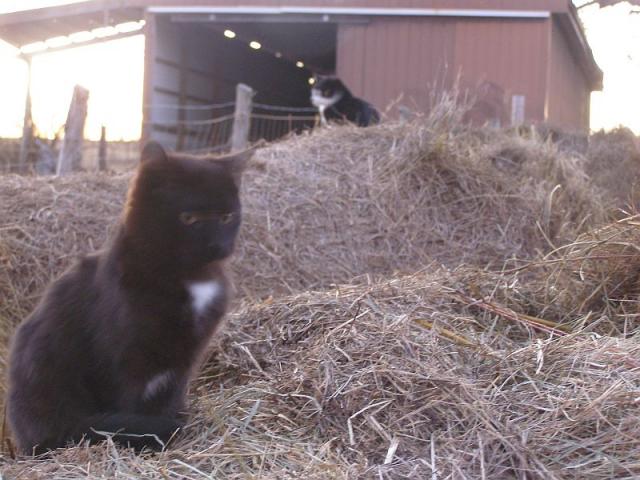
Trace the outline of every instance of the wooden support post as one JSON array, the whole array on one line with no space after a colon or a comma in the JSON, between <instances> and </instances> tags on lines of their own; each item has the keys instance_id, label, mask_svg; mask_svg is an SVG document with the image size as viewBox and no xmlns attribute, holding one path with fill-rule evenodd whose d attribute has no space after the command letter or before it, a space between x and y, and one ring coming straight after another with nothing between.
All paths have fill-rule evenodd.
<instances>
[{"instance_id":1,"label":"wooden support post","mask_svg":"<svg viewBox=\"0 0 640 480\"><path fill-rule=\"evenodd\" d=\"M179 73L179 101L177 134L176 145L176 151L181 151L185 149L185 141L186 131L185 120L187 119L186 110L188 87L188 52L186 46L186 40L180 36L180 50Z\"/></svg>"},{"instance_id":2,"label":"wooden support post","mask_svg":"<svg viewBox=\"0 0 640 480\"><path fill-rule=\"evenodd\" d=\"M101 136L99 144L98 157L98 169L102 172L107 170L107 150L106 131L106 127L103 125L101 128Z\"/></svg>"},{"instance_id":3,"label":"wooden support post","mask_svg":"<svg viewBox=\"0 0 640 480\"><path fill-rule=\"evenodd\" d=\"M74 89L73 95L65 127L65 135L59 155L56 175L63 175L79 169L81 164L84 135L84 129L86 120L89 91L82 87L77 85Z\"/></svg>"},{"instance_id":4,"label":"wooden support post","mask_svg":"<svg viewBox=\"0 0 640 480\"><path fill-rule=\"evenodd\" d=\"M157 74L156 56L157 54L157 35L156 14L147 11L144 16L145 23L144 30L144 36L145 46L143 98L143 119L141 135L139 145L140 151L148 141L151 140L152 132L152 121L155 119L152 105L155 101L153 88L154 82L154 74Z\"/></svg>"},{"instance_id":5,"label":"wooden support post","mask_svg":"<svg viewBox=\"0 0 640 480\"><path fill-rule=\"evenodd\" d=\"M236 88L236 100L232 133L231 144L231 151L245 150L249 144L250 122L250 117L252 109L252 100L254 93L252 88L244 84L238 84Z\"/></svg>"},{"instance_id":6,"label":"wooden support post","mask_svg":"<svg viewBox=\"0 0 640 480\"><path fill-rule=\"evenodd\" d=\"M33 144L33 137L34 133L33 128L32 113L31 90L31 57L25 57L27 65L27 92L26 96L23 129L19 159L17 171L20 173L26 173L28 169L28 163L29 157Z\"/></svg>"}]
</instances>

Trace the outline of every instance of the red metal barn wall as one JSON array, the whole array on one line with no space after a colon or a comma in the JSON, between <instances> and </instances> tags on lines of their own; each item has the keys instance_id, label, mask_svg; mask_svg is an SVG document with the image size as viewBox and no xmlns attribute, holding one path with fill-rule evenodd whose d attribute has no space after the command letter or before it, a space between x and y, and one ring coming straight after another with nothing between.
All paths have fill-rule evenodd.
<instances>
[{"instance_id":1,"label":"red metal barn wall","mask_svg":"<svg viewBox=\"0 0 640 480\"><path fill-rule=\"evenodd\" d=\"M547 106L549 123L566 129L587 131L589 127L590 107L590 89L580 65L576 62L575 57L571 53L569 45L565 35L559 26L554 21L551 27L551 41L549 71L548 102Z\"/></svg>"},{"instance_id":2,"label":"red metal barn wall","mask_svg":"<svg viewBox=\"0 0 640 480\"><path fill-rule=\"evenodd\" d=\"M473 90L480 85L488 83L501 87L504 92L505 108L509 112L512 95L525 95L525 120L530 121L544 121L548 66L549 19L401 18L376 18L365 24L341 24L338 31L337 73L356 94L370 101L382 110L401 95L403 104L427 109L432 98L433 89L451 88L459 75L461 87Z\"/></svg>"}]
</instances>

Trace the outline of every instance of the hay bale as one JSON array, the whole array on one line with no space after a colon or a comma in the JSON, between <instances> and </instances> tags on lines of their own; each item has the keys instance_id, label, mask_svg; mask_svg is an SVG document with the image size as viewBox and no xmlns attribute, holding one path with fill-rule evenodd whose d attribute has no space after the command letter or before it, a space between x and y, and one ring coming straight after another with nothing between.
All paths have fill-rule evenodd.
<instances>
[{"instance_id":1,"label":"hay bale","mask_svg":"<svg viewBox=\"0 0 640 480\"><path fill-rule=\"evenodd\" d=\"M602 335L617 336L633 336L640 325L638 321L640 314L640 216L634 215L593 230L578 237L575 241L561 247L541 261L528 265L521 274L527 280L521 283L521 290L518 295L519 300L526 298L530 309L537 315L559 322L572 324L574 329L587 328Z\"/></svg>"},{"instance_id":2,"label":"hay bale","mask_svg":"<svg viewBox=\"0 0 640 480\"><path fill-rule=\"evenodd\" d=\"M620 127L607 132L603 131L597 132L591 136L587 153L587 160L585 170L597 186L606 191L613 205L619 207L626 207L630 205L635 209L640 199L640 192L638 188L638 181L640 177L640 159L639 140L628 128Z\"/></svg>"},{"instance_id":3,"label":"hay bale","mask_svg":"<svg viewBox=\"0 0 640 480\"><path fill-rule=\"evenodd\" d=\"M463 262L483 266L501 266L509 257L529 258L571 239L604 216L600 198L590 187L578 159L559 154L552 146L497 131L451 129L447 121L431 117L406 124L388 124L366 129L345 127L325 129L311 135L296 137L258 152L257 161L265 168L249 170L244 181L244 223L234 263L238 287L245 298L256 298L347 282L359 275L383 275L396 271L410 272L435 260L453 266ZM77 256L99 248L120 213L130 175L84 174L65 178L3 176L0 203L7 206L0 221L0 294L9 300L0 307L0 318L12 325L32 308L43 286L62 271Z\"/></svg>"},{"instance_id":4,"label":"hay bale","mask_svg":"<svg viewBox=\"0 0 640 480\"><path fill-rule=\"evenodd\" d=\"M140 457L112 446L66 449L42 461L25 459L4 464L3 473L11 478L82 477L92 479L126 476L137 478L314 478L456 478L574 478L587 479L632 478L640 475L640 423L635 404L640 373L637 341L575 334L552 338L532 332L523 324L492 315L461 300L457 273L440 270L368 285L343 286L327 292L309 292L245 307L233 314L219 346L190 393L193 420L169 452L156 456ZM513 330L503 335L510 323Z\"/></svg>"},{"instance_id":5,"label":"hay bale","mask_svg":"<svg viewBox=\"0 0 640 480\"><path fill-rule=\"evenodd\" d=\"M0 297L4 299L0 307L0 345L4 346L11 327L29 313L46 285L80 256L100 248L121 211L128 181L127 177L89 174L80 174L67 177L28 177L9 175L1 177L0 203L3 207L0 223Z\"/></svg>"},{"instance_id":6,"label":"hay bale","mask_svg":"<svg viewBox=\"0 0 640 480\"><path fill-rule=\"evenodd\" d=\"M24 459L4 462L3 474L12 478L84 477L181 478L189 477L342 478L460 476L475 478L607 478L638 475L639 420L633 408L638 378L638 345L633 339L590 336L588 332L572 333L559 321L586 322L590 317L572 305L570 296L550 307L555 267L566 251L552 253L604 218L604 193L584 173L584 158L558 152L553 145L500 131L462 129L445 114L366 129L330 128L270 146L259 153L256 162L265 168L249 170L244 181L245 220L233 267L244 302L238 306L190 395L192 422L167 454L141 457L112 445L65 449L44 460ZM3 176L0 202L8 207L0 220L0 279L2 347L15 323L30 310L44 285L79 255L100 246L119 215L129 177L97 174L50 179ZM544 263L535 273L518 265L515 272L492 273L484 267L498 267L517 257ZM540 256L551 251L550 261Z\"/></svg>"},{"instance_id":7,"label":"hay bale","mask_svg":"<svg viewBox=\"0 0 640 480\"><path fill-rule=\"evenodd\" d=\"M573 239L576 235L605 218L600 191L593 188L583 169L582 158L559 153L553 145L521 138L501 131L457 129L430 117L407 124L388 124L366 129L344 127L324 129L310 136L300 136L262 151L258 157L266 164L266 171L250 173L245 183L245 220L236 263L238 283L245 296L259 297L267 293L317 288L350 281L357 274L382 275L396 271L410 272L434 260L452 266L464 263L498 268L510 257L531 258Z\"/></svg>"}]
</instances>

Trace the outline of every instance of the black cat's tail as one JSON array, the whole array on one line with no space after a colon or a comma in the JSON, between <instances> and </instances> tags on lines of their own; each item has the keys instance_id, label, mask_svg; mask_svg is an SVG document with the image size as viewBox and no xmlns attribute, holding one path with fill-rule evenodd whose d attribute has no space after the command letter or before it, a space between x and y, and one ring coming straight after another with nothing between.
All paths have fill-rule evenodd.
<instances>
[{"instance_id":1,"label":"black cat's tail","mask_svg":"<svg viewBox=\"0 0 640 480\"><path fill-rule=\"evenodd\" d=\"M155 451L163 450L175 434L183 425L177 420L165 417L124 413L114 413L92 416L74 434L72 439L75 443L86 439L91 443L97 443L110 438L117 444L131 448L138 452L146 448Z\"/></svg>"},{"instance_id":2,"label":"black cat's tail","mask_svg":"<svg viewBox=\"0 0 640 480\"><path fill-rule=\"evenodd\" d=\"M372 125L378 124L381 118L380 114L374 106L367 102L362 100L361 110L358 115L356 122L358 126L362 127L366 127Z\"/></svg>"}]
</instances>

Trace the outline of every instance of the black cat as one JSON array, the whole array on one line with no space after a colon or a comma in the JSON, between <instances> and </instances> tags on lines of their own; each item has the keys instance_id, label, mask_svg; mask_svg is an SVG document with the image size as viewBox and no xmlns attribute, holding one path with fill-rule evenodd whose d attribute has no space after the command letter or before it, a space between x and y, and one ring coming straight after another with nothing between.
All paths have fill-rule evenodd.
<instances>
[{"instance_id":1,"label":"black cat","mask_svg":"<svg viewBox=\"0 0 640 480\"><path fill-rule=\"evenodd\" d=\"M317 76L311 91L311 103L319 110L322 124L326 124L330 120L346 120L359 126L364 127L380 122L380 113L369 103L352 95L349 90L339 78L330 76Z\"/></svg>"},{"instance_id":2,"label":"black cat","mask_svg":"<svg viewBox=\"0 0 640 480\"><path fill-rule=\"evenodd\" d=\"M228 303L228 286L223 261L231 254L240 223L239 179L250 152L216 159L166 153L158 143L150 143L144 148L140 167L130 189L123 219L117 233L105 250L85 258L52 284L35 310L18 328L13 341L9 367L8 420L18 447L25 453L38 453L84 439L97 442L112 433L114 441L140 450L144 448L162 449L183 423L184 405L189 380L195 372L209 339L220 325Z\"/></svg>"}]
</instances>

